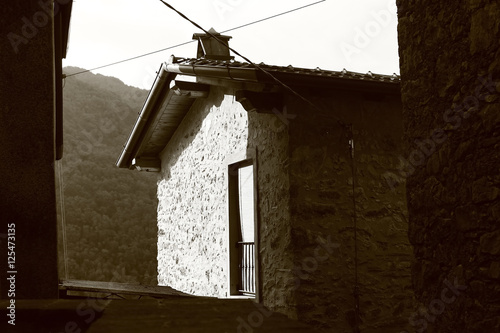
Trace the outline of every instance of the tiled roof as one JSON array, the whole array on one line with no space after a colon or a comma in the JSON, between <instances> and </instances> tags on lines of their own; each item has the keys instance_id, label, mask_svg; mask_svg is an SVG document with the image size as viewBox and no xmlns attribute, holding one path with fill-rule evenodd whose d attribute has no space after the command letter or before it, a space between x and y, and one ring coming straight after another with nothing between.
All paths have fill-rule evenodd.
<instances>
[{"instance_id":1,"label":"tiled roof","mask_svg":"<svg viewBox=\"0 0 500 333\"><path fill-rule=\"evenodd\" d=\"M283 73L298 74L317 77L348 79L366 81L370 81L394 83L400 83L400 76L395 74L391 75L375 74L371 72L365 73L360 73L348 71L344 69L341 71L334 71L322 69L318 67L311 69L295 67L291 65L287 66L278 66L261 63L257 66L271 73ZM188 58L178 58L174 57L172 63L181 65L198 66L204 66L216 68L257 68L254 65L249 63L230 60L217 60Z\"/></svg>"}]
</instances>

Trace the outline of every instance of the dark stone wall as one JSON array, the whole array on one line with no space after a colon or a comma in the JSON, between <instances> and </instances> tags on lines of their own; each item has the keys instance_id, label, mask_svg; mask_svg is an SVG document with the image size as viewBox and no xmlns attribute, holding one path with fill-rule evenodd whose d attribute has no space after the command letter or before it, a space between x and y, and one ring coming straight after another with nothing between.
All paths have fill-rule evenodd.
<instances>
[{"instance_id":1,"label":"dark stone wall","mask_svg":"<svg viewBox=\"0 0 500 333\"><path fill-rule=\"evenodd\" d=\"M0 220L0 298L6 298L10 285L6 285L7 259L7 242L8 224L15 224L15 270L17 271L15 287L15 298L58 298L57 255L57 226L54 169L54 66L53 27L52 20L38 2L34 1L10 2L0 8L1 41L0 46Z\"/></svg>"},{"instance_id":2,"label":"dark stone wall","mask_svg":"<svg viewBox=\"0 0 500 333\"><path fill-rule=\"evenodd\" d=\"M403 132L400 97L398 93L393 94L347 91L332 89L321 92L302 91L321 111L310 107L303 102L293 99L287 103L289 122L291 232L294 259L295 294L298 319L329 332L353 332L356 324L355 297L355 273L357 265L359 292L359 328L361 332L398 332L407 327L408 318L413 308L413 295L411 290L410 267L412 259L412 250L407 237L406 201L404 184L396 189L392 189L384 177L385 173L397 170L399 156L402 152L401 140ZM349 130L338 124L336 118L353 125L355 173L354 181L355 209L353 202L353 177L349 146ZM357 256L355 250L354 208L357 221Z\"/></svg>"},{"instance_id":3,"label":"dark stone wall","mask_svg":"<svg viewBox=\"0 0 500 333\"><path fill-rule=\"evenodd\" d=\"M284 123L274 114L264 114L251 111L248 115L248 147L256 149L257 159L258 215L259 223L259 264L261 284L260 288L262 304L274 311L285 314L291 318L296 318L296 304L293 291L292 254L290 250L291 241L290 228L289 185L288 132Z\"/></svg>"},{"instance_id":4,"label":"dark stone wall","mask_svg":"<svg viewBox=\"0 0 500 333\"><path fill-rule=\"evenodd\" d=\"M399 20L398 28L402 84L402 95L407 153L402 158L397 174L402 181L406 178L409 216L409 236L414 249L416 261L412 268L413 288L422 306L412 314L410 322L415 332L497 332L500 328L500 160L500 42L500 5L498 1L479 0L459 1L411 1L397 1Z\"/></svg>"}]
</instances>

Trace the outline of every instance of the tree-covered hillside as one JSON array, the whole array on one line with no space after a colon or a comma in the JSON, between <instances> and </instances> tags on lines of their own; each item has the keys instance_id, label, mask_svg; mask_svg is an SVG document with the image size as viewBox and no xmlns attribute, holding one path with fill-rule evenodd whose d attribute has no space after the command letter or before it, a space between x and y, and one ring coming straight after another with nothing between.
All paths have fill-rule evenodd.
<instances>
[{"instance_id":1,"label":"tree-covered hillside","mask_svg":"<svg viewBox=\"0 0 500 333\"><path fill-rule=\"evenodd\" d=\"M147 95L147 91L125 85L119 79L88 73L66 77L64 85L64 155L62 161L57 162L62 171L59 181L64 193L63 198L59 198L59 220L64 220L66 231L67 263L68 267L67 278L76 279L139 283L156 285L157 262L156 257L157 232L156 217L156 174L119 169L114 165L134 123ZM65 278L63 255L62 227L60 227L59 247L60 251L60 277ZM82 70L78 68L68 67L63 70L67 75Z\"/></svg>"}]
</instances>

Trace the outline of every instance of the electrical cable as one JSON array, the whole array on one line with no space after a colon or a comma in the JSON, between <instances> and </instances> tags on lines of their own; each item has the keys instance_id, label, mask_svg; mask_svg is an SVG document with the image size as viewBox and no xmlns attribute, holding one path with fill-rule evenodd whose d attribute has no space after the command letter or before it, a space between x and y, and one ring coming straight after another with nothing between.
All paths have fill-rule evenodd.
<instances>
[{"instance_id":1,"label":"electrical cable","mask_svg":"<svg viewBox=\"0 0 500 333\"><path fill-rule=\"evenodd\" d=\"M322 109L317 106L309 100L303 96L298 93L290 87L263 68L250 60L250 59L244 56L240 53L219 39L216 35L200 26L200 25L187 17L186 15L179 11L169 4L162 0L158 0L166 6L174 11L179 15L188 21L196 27L217 41L222 45L237 55L269 77L281 86L294 95L311 106L318 111L322 113ZM343 127L347 126L339 117L334 116L337 122Z\"/></svg>"},{"instance_id":2,"label":"electrical cable","mask_svg":"<svg viewBox=\"0 0 500 333\"><path fill-rule=\"evenodd\" d=\"M154 51L143 54L108 64L100 66L90 69L70 74L63 75L64 78L84 73L103 68L108 67L133 60L144 57L161 52L178 47L186 45L190 43L194 42L194 40L190 40L185 42ZM245 27L268 20L274 18L296 11L318 4L327 0L321 0L316 2L293 9L277 14L242 25L227 30L221 31L224 33L236 30Z\"/></svg>"},{"instance_id":3,"label":"electrical cable","mask_svg":"<svg viewBox=\"0 0 500 333\"><path fill-rule=\"evenodd\" d=\"M74 73L65 75L64 77L68 77L89 72L94 70L103 68L115 65L133 60L150 55L178 47L194 42L194 40L184 42L176 45L165 48L160 50L154 51L140 55L129 58L119 61L97 67Z\"/></svg>"},{"instance_id":4,"label":"electrical cable","mask_svg":"<svg viewBox=\"0 0 500 333\"><path fill-rule=\"evenodd\" d=\"M273 18L287 14L296 11L318 4L327 0L321 0L316 2L312 3L290 10L277 14L270 16L266 18L262 19L249 23L233 28L226 30L220 32L224 33L228 32L251 25L265 21Z\"/></svg>"},{"instance_id":5,"label":"electrical cable","mask_svg":"<svg viewBox=\"0 0 500 333\"><path fill-rule=\"evenodd\" d=\"M358 269L358 251L357 228L357 210L355 190L357 186L357 180L355 160L355 155L354 136L352 126L352 124L349 124L349 130L348 134L349 140L349 152L351 164L352 182L352 193L353 217L354 239L354 270L355 280L353 293L355 304L355 321L354 332L357 333L359 332L360 317L359 296Z\"/></svg>"}]
</instances>

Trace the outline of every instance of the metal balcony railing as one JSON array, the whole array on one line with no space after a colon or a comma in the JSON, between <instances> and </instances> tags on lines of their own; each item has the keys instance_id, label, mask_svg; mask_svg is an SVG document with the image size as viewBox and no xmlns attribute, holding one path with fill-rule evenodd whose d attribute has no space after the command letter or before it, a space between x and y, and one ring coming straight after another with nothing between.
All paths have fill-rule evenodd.
<instances>
[{"instance_id":1,"label":"metal balcony railing","mask_svg":"<svg viewBox=\"0 0 500 333\"><path fill-rule=\"evenodd\" d=\"M255 246L254 242L238 242L239 256L240 279L239 284L239 291L244 294L255 294Z\"/></svg>"}]
</instances>

